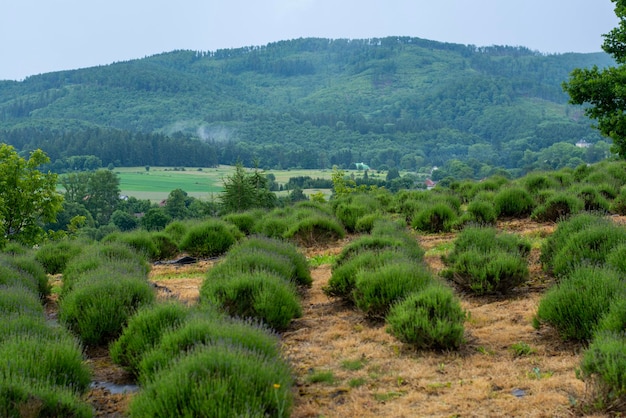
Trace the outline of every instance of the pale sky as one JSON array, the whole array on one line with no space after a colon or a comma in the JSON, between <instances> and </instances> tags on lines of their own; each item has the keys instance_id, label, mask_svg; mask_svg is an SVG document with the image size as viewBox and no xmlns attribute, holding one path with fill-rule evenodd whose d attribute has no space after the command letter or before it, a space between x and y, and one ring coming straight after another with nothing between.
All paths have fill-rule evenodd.
<instances>
[{"instance_id":1,"label":"pale sky","mask_svg":"<svg viewBox=\"0 0 626 418\"><path fill-rule=\"evenodd\" d=\"M580 52L596 52L601 50L602 36L618 24L611 0L267 0L0 0L0 79L20 80L28 76L47 72L109 64L179 49L213 51L217 49L264 45L270 42L306 37L339 38L355 39L392 36L410 36L439 41L481 46L500 45L522 46L545 53Z\"/></svg>"}]
</instances>

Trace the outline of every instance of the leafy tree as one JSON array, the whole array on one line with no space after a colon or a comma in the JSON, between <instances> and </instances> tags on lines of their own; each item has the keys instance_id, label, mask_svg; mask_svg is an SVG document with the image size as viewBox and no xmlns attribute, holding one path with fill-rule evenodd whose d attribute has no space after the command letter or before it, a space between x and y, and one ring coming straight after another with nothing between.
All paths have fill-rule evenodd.
<instances>
[{"instance_id":1,"label":"leafy tree","mask_svg":"<svg viewBox=\"0 0 626 418\"><path fill-rule=\"evenodd\" d=\"M400 177L400 174L398 169L394 167L393 167L391 168L390 168L386 176L386 181L389 182L390 182L395 179Z\"/></svg>"},{"instance_id":2,"label":"leafy tree","mask_svg":"<svg viewBox=\"0 0 626 418\"><path fill-rule=\"evenodd\" d=\"M5 144L0 144L0 244L6 239L31 245L37 243L44 231L42 225L47 222L53 222L62 205L63 197L56 190L57 174L43 173L36 168L49 162L48 156L39 149L32 152L27 160L19 156L13 147Z\"/></svg>"},{"instance_id":3,"label":"leafy tree","mask_svg":"<svg viewBox=\"0 0 626 418\"><path fill-rule=\"evenodd\" d=\"M156 207L149 209L141 219L141 225L146 229L150 231L160 230L164 229L171 220L169 216L164 210L163 208Z\"/></svg>"},{"instance_id":4,"label":"leafy tree","mask_svg":"<svg viewBox=\"0 0 626 418\"><path fill-rule=\"evenodd\" d=\"M84 225L91 228L95 227L95 223L91 214L84 206L75 202L64 200L62 204L62 209L57 213L56 222L46 224L45 229L48 231L56 231L67 230L71 225L73 218L80 217L84 219Z\"/></svg>"},{"instance_id":5,"label":"leafy tree","mask_svg":"<svg viewBox=\"0 0 626 418\"><path fill-rule=\"evenodd\" d=\"M115 173L105 169L101 169L91 173L89 180L89 196L86 202L86 207L92 214L97 222L101 225L108 223L111 215L116 209L120 199L119 178Z\"/></svg>"},{"instance_id":6,"label":"leafy tree","mask_svg":"<svg viewBox=\"0 0 626 418\"><path fill-rule=\"evenodd\" d=\"M585 113L598 122L597 127L601 133L613 139L613 146L612 151L616 153L622 158L626 158L626 91L624 87L626 79L626 0L611 0L615 5L615 12L619 20L619 25L604 36L603 50L609 54L615 59L617 66L612 66L602 69L595 65L590 69L577 68L571 74L568 82L563 83L563 88L570 96L570 102L577 105L590 104L585 109Z\"/></svg>"},{"instance_id":7,"label":"leafy tree","mask_svg":"<svg viewBox=\"0 0 626 418\"><path fill-rule=\"evenodd\" d=\"M127 212L122 211L118 209L118 210L114 211L111 217L111 221L122 231L128 231L134 229L138 226L139 222L137 218L133 215Z\"/></svg>"},{"instance_id":8,"label":"leafy tree","mask_svg":"<svg viewBox=\"0 0 626 418\"><path fill-rule=\"evenodd\" d=\"M108 223L112 214L117 208L120 201L119 197L120 193L118 175L111 171L106 169L100 169L93 172L87 172L71 173L63 176L61 183L65 189L65 200L83 205L89 211L94 219L100 226Z\"/></svg>"},{"instance_id":9,"label":"leafy tree","mask_svg":"<svg viewBox=\"0 0 626 418\"><path fill-rule=\"evenodd\" d=\"M186 200L188 196L186 192L181 189L175 189L170 192L166 201L165 209L169 216L174 219L183 219L187 217L188 211L186 204Z\"/></svg>"}]
</instances>

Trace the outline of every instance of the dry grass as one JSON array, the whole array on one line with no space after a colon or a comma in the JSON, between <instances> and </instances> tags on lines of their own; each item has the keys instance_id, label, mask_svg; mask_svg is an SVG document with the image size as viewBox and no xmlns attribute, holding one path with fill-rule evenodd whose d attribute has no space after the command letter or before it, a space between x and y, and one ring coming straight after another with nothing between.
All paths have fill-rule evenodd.
<instances>
[{"instance_id":1,"label":"dry grass","mask_svg":"<svg viewBox=\"0 0 626 418\"><path fill-rule=\"evenodd\" d=\"M539 292L530 292L511 299L497 300L464 298L463 306L471 315L466 325L467 344L458 352L415 352L386 333L384 324L368 323L360 313L338 301L329 300L320 290L330 277L330 268L327 264L313 271L314 284L305 301L305 313L283 337L284 354L291 360L298 378L298 395L293 417L331 417L354 416L362 417L471 416L516 416L539 417L570 416L570 402L582 396L584 385L573 374L579 360L577 347L563 346L555 335L537 333L530 324L540 296ZM333 371L334 383L310 383L308 376L320 370ZM535 350L533 354L517 357L510 346L523 341ZM359 370L346 370L342 365L345 360L363 359L364 367ZM356 382L363 384L354 388Z\"/></svg>"}]
</instances>

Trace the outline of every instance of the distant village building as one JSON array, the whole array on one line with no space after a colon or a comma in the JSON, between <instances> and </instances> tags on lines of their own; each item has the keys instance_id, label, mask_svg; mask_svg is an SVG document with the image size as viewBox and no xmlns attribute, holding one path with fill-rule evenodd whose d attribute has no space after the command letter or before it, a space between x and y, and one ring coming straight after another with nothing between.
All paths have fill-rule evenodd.
<instances>
[{"instance_id":1,"label":"distant village building","mask_svg":"<svg viewBox=\"0 0 626 418\"><path fill-rule=\"evenodd\" d=\"M430 190L435 187L437 183L432 180L429 178L427 178L424 183L425 183L427 190Z\"/></svg>"},{"instance_id":2,"label":"distant village building","mask_svg":"<svg viewBox=\"0 0 626 418\"><path fill-rule=\"evenodd\" d=\"M583 148L589 148L592 144L588 142L583 139L582 139L575 143L576 147Z\"/></svg>"},{"instance_id":3,"label":"distant village building","mask_svg":"<svg viewBox=\"0 0 626 418\"><path fill-rule=\"evenodd\" d=\"M370 167L366 164L362 162L360 163L355 163L357 171L358 170L370 170Z\"/></svg>"}]
</instances>

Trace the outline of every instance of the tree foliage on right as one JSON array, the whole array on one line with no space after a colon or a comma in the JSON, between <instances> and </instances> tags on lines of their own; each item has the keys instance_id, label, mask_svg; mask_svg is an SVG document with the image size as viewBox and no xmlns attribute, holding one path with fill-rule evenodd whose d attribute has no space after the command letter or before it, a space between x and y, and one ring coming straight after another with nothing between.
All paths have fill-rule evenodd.
<instances>
[{"instance_id":1,"label":"tree foliage on right","mask_svg":"<svg viewBox=\"0 0 626 418\"><path fill-rule=\"evenodd\" d=\"M593 119L597 120L597 127L602 134L610 137L613 141L612 151L616 153L622 158L626 158L626 18L626 0L611 0L615 5L615 12L619 20L619 25L608 33L603 35L604 39L602 49L613 57L617 65L601 69L594 65L591 69L576 68L570 75L569 81L563 83L563 88L570 96L570 103L581 105L586 104L585 113Z\"/></svg>"}]
</instances>

